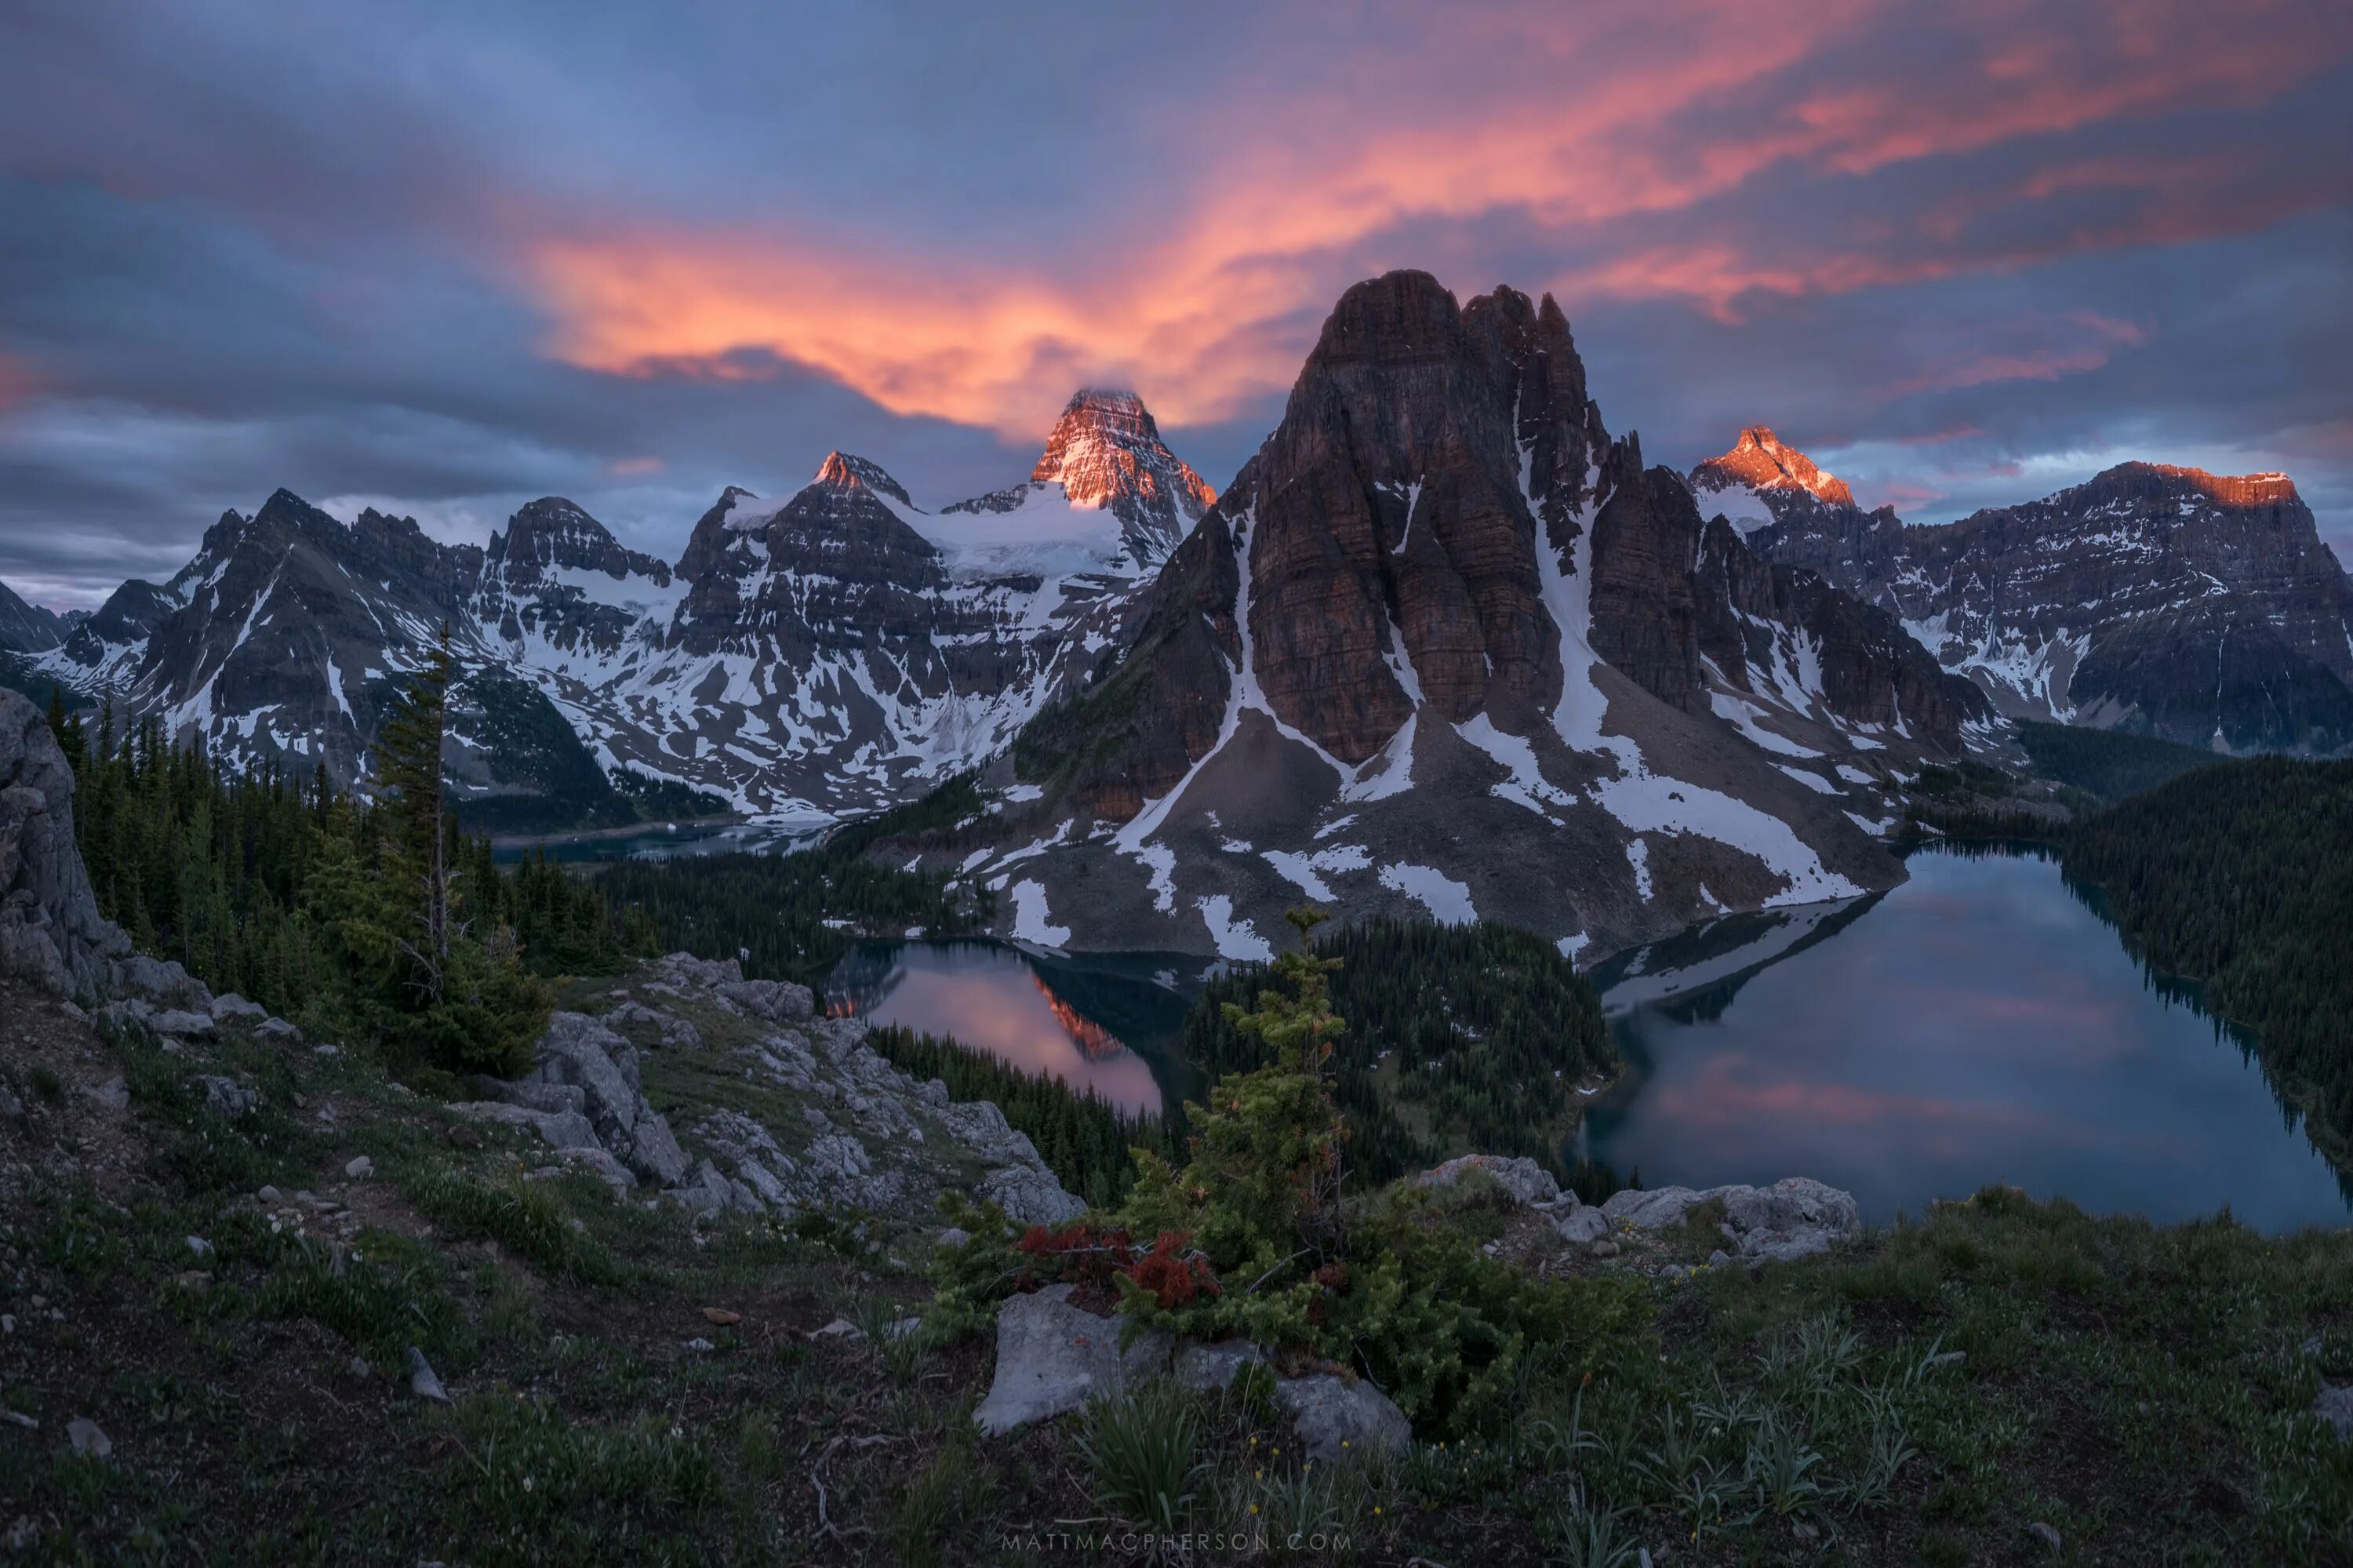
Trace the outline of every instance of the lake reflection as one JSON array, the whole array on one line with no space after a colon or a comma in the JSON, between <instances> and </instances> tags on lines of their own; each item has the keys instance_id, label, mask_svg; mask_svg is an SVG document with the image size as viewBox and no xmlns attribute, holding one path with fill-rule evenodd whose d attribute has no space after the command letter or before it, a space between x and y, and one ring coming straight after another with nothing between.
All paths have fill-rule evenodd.
<instances>
[{"instance_id":1,"label":"lake reflection","mask_svg":"<svg viewBox=\"0 0 2353 1568\"><path fill-rule=\"evenodd\" d=\"M826 985L828 1008L924 1033L947 1035L1026 1071L1047 1073L1130 1111L1156 1112L1164 1101L1154 1062L1136 1047L1160 1053L1180 1026L1186 1001L1176 992L1145 976L1048 964L1008 947L977 942L864 944L847 956Z\"/></svg>"},{"instance_id":2,"label":"lake reflection","mask_svg":"<svg viewBox=\"0 0 2353 1568\"><path fill-rule=\"evenodd\" d=\"M2238 1044L2187 1002L2152 984L2105 920L2069 890L2055 862L2031 854L1936 851L1914 855L1908 883L1883 895L1770 916L1740 916L1607 962L1594 973L1630 1073L1593 1108L1581 1147L1649 1186L1755 1181L1803 1173L1854 1192L1873 1224L2002 1181L2100 1212L2137 1213L2165 1223L2230 1211L2242 1222L2271 1232L2348 1222L2345 1190Z\"/></svg>"}]
</instances>

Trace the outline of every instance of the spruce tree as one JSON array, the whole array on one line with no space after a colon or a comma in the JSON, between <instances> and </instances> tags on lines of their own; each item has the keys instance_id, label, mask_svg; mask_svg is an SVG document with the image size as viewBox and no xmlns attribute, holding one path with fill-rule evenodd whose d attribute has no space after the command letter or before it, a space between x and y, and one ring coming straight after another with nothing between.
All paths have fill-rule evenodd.
<instances>
[{"instance_id":1,"label":"spruce tree","mask_svg":"<svg viewBox=\"0 0 2353 1568\"><path fill-rule=\"evenodd\" d=\"M428 1002L438 1002L443 995L450 952L449 877L446 850L444 748L447 728L447 705L452 665L448 629L445 622L434 648L402 691L374 747L372 758L377 788L393 817L389 860L408 911L406 924L416 935L403 941Z\"/></svg>"}]
</instances>

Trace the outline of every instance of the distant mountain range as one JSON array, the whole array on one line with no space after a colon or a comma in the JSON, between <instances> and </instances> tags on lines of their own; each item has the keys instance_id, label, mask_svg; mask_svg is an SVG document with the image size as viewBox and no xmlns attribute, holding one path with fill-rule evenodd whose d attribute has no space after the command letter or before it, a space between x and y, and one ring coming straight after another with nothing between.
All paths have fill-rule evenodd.
<instances>
[{"instance_id":1,"label":"distant mountain range","mask_svg":"<svg viewBox=\"0 0 2353 1568\"><path fill-rule=\"evenodd\" d=\"M723 810L773 818L844 818L904 801L976 767L992 804L956 827L890 842L888 853L997 890L1006 934L1044 945L1263 956L1287 905L1512 920L1578 954L1653 938L1715 913L1847 898L1902 878L1885 845L1904 783L1930 760L2002 743L2005 715L2124 727L2222 749L2337 750L2353 743L2353 590L2287 480L2127 464L2044 501L1926 528L1859 507L1848 487L1761 426L1687 475L1644 464L1638 436L1609 434L1562 312L1505 288L1461 304L1427 274L1398 271L1350 289L1324 324L1275 429L1220 495L1172 452L1133 393L1087 389L1071 398L1027 481L929 510L878 464L840 451L780 502L726 488L671 564L629 549L573 502L551 496L522 507L484 547L437 544L410 521L367 510L347 524L280 490L253 514L227 513L169 583L126 582L96 614L59 618L0 588L0 662L20 686L57 682L244 762L269 758L355 781L395 692L446 624L462 663L451 762L464 807L480 824L527 831Z\"/></svg>"},{"instance_id":2,"label":"distant mountain range","mask_svg":"<svg viewBox=\"0 0 2353 1568\"><path fill-rule=\"evenodd\" d=\"M1161 442L1149 413L1131 393L1083 391L1071 400L1027 482L928 514L879 465L837 451L810 483L779 504L731 486L702 518L675 567L624 547L601 523L562 497L530 503L484 547L437 544L410 521L367 510L349 524L280 490L251 515L226 514L169 583L126 582L99 612L68 630L25 606L18 646L37 655L30 673L111 700L125 717L156 716L174 736L202 736L229 760L280 759L353 781L396 689L446 624L470 676L459 694L455 768L478 818L517 828L628 819L631 793L674 811L701 808L776 816L853 815L898 801L1001 747L1049 697L1117 647L1124 608L1214 493Z\"/></svg>"},{"instance_id":3,"label":"distant mountain range","mask_svg":"<svg viewBox=\"0 0 2353 1568\"><path fill-rule=\"evenodd\" d=\"M1888 610L1949 670L1968 676L2003 715L2126 729L2220 751L2337 752L2353 742L2353 585L2318 535L2314 516L2284 473L2219 476L2200 470L2130 461L2038 502L1979 512L1949 525L1905 525L1888 507L1866 514L1845 488L1760 427L1689 476L1704 508L1726 515L1758 556L1810 570L1853 597Z\"/></svg>"}]
</instances>

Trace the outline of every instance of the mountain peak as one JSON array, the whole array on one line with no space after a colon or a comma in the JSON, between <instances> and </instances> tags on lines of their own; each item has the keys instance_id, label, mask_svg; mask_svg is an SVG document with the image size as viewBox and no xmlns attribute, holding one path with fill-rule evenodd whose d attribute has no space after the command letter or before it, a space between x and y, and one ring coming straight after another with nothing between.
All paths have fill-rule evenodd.
<instances>
[{"instance_id":1,"label":"mountain peak","mask_svg":"<svg viewBox=\"0 0 2353 1568\"><path fill-rule=\"evenodd\" d=\"M2267 471L2239 475L2216 474L2201 468L2129 461L2104 471L2086 482L2085 489L2096 487L2104 491L2129 491L2156 488L2194 495L2229 507L2246 508L2298 502L2301 498L2292 479L2284 472Z\"/></svg>"},{"instance_id":2,"label":"mountain peak","mask_svg":"<svg viewBox=\"0 0 2353 1568\"><path fill-rule=\"evenodd\" d=\"M1744 429L1734 447L1723 455L1697 465L1689 476L1695 486L1716 492L1738 483L1755 490L1802 491L1823 503L1853 506L1857 503L1846 482L1822 471L1808 456L1782 442L1769 427L1759 425Z\"/></svg>"},{"instance_id":3,"label":"mountain peak","mask_svg":"<svg viewBox=\"0 0 2353 1568\"><path fill-rule=\"evenodd\" d=\"M812 482L833 487L864 487L906 506L913 504L909 494L888 471L871 461L836 450L828 453Z\"/></svg>"},{"instance_id":4,"label":"mountain peak","mask_svg":"<svg viewBox=\"0 0 2353 1568\"><path fill-rule=\"evenodd\" d=\"M1107 509L1121 518L1140 553L1165 556L1216 500L1216 490L1164 444L1154 418L1137 393L1119 388L1090 387L1076 391L1057 421L1033 470L1030 483L1060 483L1068 500L1077 506Z\"/></svg>"}]
</instances>

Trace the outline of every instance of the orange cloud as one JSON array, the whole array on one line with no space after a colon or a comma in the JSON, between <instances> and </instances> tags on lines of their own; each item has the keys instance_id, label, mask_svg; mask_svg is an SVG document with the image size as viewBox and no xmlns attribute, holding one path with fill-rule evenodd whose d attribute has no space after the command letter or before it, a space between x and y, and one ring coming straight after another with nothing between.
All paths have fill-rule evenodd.
<instances>
[{"instance_id":1,"label":"orange cloud","mask_svg":"<svg viewBox=\"0 0 2353 1568\"><path fill-rule=\"evenodd\" d=\"M2235 194L2206 172L2042 150L2000 201L2044 201L2094 184L2193 185L2201 198L2073 223L2024 242L1956 244L1979 209L1968 202L1852 236L1794 213L1771 247L1731 238L1663 239L1642 226L1726 196L1777 169L1833 183L2179 106L2248 103L2326 69L2353 47L2348 29L2303 0L2219 11L2197 0L2110 0L2091 26L2065 26L2022 0L1938 18L1954 47L1912 69L1847 80L1822 65L1859 37L1913 25L1894 0L1650 0L1433 22L1419 51L1253 100L1206 91L1169 130L1168 165L1194 171L1170 183L1155 217L1032 262L945 260L878 237L843 243L760 223L723 228L642 221L533 236L521 260L552 320L551 352L573 365L619 376L769 374L772 355L834 377L890 408L1035 436L1079 380L1149 376L1141 390L1176 425L1228 417L1295 373L1300 321L1354 279L1392 265L1430 264L1427 227L1498 218L1535 228L1563 257L1546 279L1570 304L1598 297L1683 298L1736 320L1746 296L1840 292L2031 263L2087 249L2172 241L2260 221L2311 194ZM2094 345L1941 368L1947 386L2089 369ZM1416 70L1441 90L1409 91Z\"/></svg>"}]
</instances>

